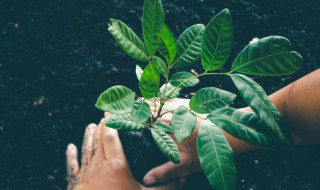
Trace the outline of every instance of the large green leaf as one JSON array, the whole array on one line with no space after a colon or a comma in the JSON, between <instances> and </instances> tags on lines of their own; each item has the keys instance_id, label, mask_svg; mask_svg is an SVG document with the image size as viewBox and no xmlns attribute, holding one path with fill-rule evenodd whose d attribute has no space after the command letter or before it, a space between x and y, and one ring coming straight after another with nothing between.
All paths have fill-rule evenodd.
<instances>
[{"instance_id":1,"label":"large green leaf","mask_svg":"<svg viewBox=\"0 0 320 190\"><path fill-rule=\"evenodd\" d=\"M230 13L228 9L224 9L212 19L206 27L202 41L201 50L201 58L202 64L205 70L215 70L219 68L224 65L227 61L232 51L233 41L234 36L232 19Z\"/></svg>"},{"instance_id":2,"label":"large green leaf","mask_svg":"<svg viewBox=\"0 0 320 190\"><path fill-rule=\"evenodd\" d=\"M180 93L181 88L176 88L176 87L169 83L165 84L163 84L160 88L158 96L161 97L159 96L164 97L166 97L170 95L171 96L167 98L169 99L172 99L178 97Z\"/></svg>"},{"instance_id":3,"label":"large green leaf","mask_svg":"<svg viewBox=\"0 0 320 190\"><path fill-rule=\"evenodd\" d=\"M147 65L142 74L140 82L140 90L142 94L145 98L150 99L154 97L157 93L160 85L160 75L158 65L155 59L153 59L152 62Z\"/></svg>"},{"instance_id":4,"label":"large green leaf","mask_svg":"<svg viewBox=\"0 0 320 190\"><path fill-rule=\"evenodd\" d=\"M143 43L139 38L126 24L119 20L114 19L110 19L111 23L109 26L108 31L110 32L117 42L122 49L124 51L130 56L135 59L139 61L146 62L148 61L148 57L147 52Z\"/></svg>"},{"instance_id":5,"label":"large green leaf","mask_svg":"<svg viewBox=\"0 0 320 190\"><path fill-rule=\"evenodd\" d=\"M167 25L163 25L162 31L160 36L159 49L160 54L166 59L168 63L172 63L174 61L176 54L177 48L176 50L176 45L174 37L172 33Z\"/></svg>"},{"instance_id":6,"label":"large green leaf","mask_svg":"<svg viewBox=\"0 0 320 190\"><path fill-rule=\"evenodd\" d=\"M183 72L185 71L176 73L171 77L169 82L174 86L178 86L178 84L180 88L183 88L190 87L194 86L199 83L199 79L193 74L188 72Z\"/></svg>"},{"instance_id":7,"label":"large green leaf","mask_svg":"<svg viewBox=\"0 0 320 190\"><path fill-rule=\"evenodd\" d=\"M283 123L281 115L277 109L266 94L261 86L248 77L240 74L232 74L231 77L240 94L242 98L254 111L258 116L270 129L275 138L279 140L279 146L281 145L286 148L292 143L292 138L288 130Z\"/></svg>"},{"instance_id":8,"label":"large green leaf","mask_svg":"<svg viewBox=\"0 0 320 190\"><path fill-rule=\"evenodd\" d=\"M132 121L139 124L142 123L146 122L149 118L151 111L149 105L145 102L139 101L135 101L133 108L131 113Z\"/></svg>"},{"instance_id":9,"label":"large green leaf","mask_svg":"<svg viewBox=\"0 0 320 190\"><path fill-rule=\"evenodd\" d=\"M140 81L143 71L143 69L138 65L136 65L135 71L137 79Z\"/></svg>"},{"instance_id":10,"label":"large green leaf","mask_svg":"<svg viewBox=\"0 0 320 190\"><path fill-rule=\"evenodd\" d=\"M290 43L286 38L278 36L272 36L263 38L256 42L250 44L242 50L234 61L232 67L232 72L238 72L248 74L258 75L263 76L269 76L288 75L293 73L300 69L303 63L303 58L298 52L292 51L292 47Z\"/></svg>"},{"instance_id":11,"label":"large green leaf","mask_svg":"<svg viewBox=\"0 0 320 190\"><path fill-rule=\"evenodd\" d=\"M171 125L173 129L173 132L176 138L179 143L183 141L186 138L191 135L196 126L197 121L197 117L184 106L180 106L174 113L172 117Z\"/></svg>"},{"instance_id":12,"label":"large green leaf","mask_svg":"<svg viewBox=\"0 0 320 190\"><path fill-rule=\"evenodd\" d=\"M168 70L167 66L163 60L161 58L154 56L153 61L155 61L157 63L158 67L158 69L161 75L166 79L168 79Z\"/></svg>"},{"instance_id":13,"label":"large green leaf","mask_svg":"<svg viewBox=\"0 0 320 190\"><path fill-rule=\"evenodd\" d=\"M180 163L180 155L179 150L177 146L173 140L172 141L171 137L164 132L155 128L151 130L151 133L156 143L160 149L169 160L176 164Z\"/></svg>"},{"instance_id":14,"label":"large green leaf","mask_svg":"<svg viewBox=\"0 0 320 190\"><path fill-rule=\"evenodd\" d=\"M206 87L208 88L203 88L196 93L191 99L189 103L189 105L190 109L198 113L202 114L206 114L211 112L217 109L225 107L230 105L236 97L236 95L227 91L222 90L214 87Z\"/></svg>"},{"instance_id":15,"label":"large green leaf","mask_svg":"<svg viewBox=\"0 0 320 190\"><path fill-rule=\"evenodd\" d=\"M209 181L213 189L218 190L232 190L235 188L236 178L236 172L233 155L233 152L227 140L219 127L218 127L209 121L204 120L200 123L200 127L197 140L197 146L199 159L203 170Z\"/></svg>"},{"instance_id":16,"label":"large green leaf","mask_svg":"<svg viewBox=\"0 0 320 190\"><path fill-rule=\"evenodd\" d=\"M157 129L160 130L168 134L173 134L173 130L171 126L170 127L167 123L161 122L156 122L152 125Z\"/></svg>"},{"instance_id":17,"label":"large green leaf","mask_svg":"<svg viewBox=\"0 0 320 190\"><path fill-rule=\"evenodd\" d=\"M278 143L273 137L268 134L268 128L254 113L246 112L236 109L228 107L229 108L224 108L216 110L207 116L207 118L233 136L248 143L253 145L271 149L272 148L277 148Z\"/></svg>"},{"instance_id":18,"label":"large green leaf","mask_svg":"<svg viewBox=\"0 0 320 190\"><path fill-rule=\"evenodd\" d=\"M201 44L203 35L205 28L206 27L202 24L196 24L186 29L180 36L177 42L177 52L176 59L171 65L170 63L170 67L182 67L189 66L198 61L200 57L201 53Z\"/></svg>"},{"instance_id":19,"label":"large green leaf","mask_svg":"<svg viewBox=\"0 0 320 190\"><path fill-rule=\"evenodd\" d=\"M164 23L165 17L162 7L161 0L146 0L144 1L143 10L143 16L142 25L144 42L145 42L149 55L152 56L158 50L160 34L161 34Z\"/></svg>"},{"instance_id":20,"label":"large green leaf","mask_svg":"<svg viewBox=\"0 0 320 190\"><path fill-rule=\"evenodd\" d=\"M132 109L134 102L135 94L133 91L126 87L119 85L117 85L109 88L100 95L95 105L98 108L106 112L109 112L115 114L123 114L130 113Z\"/></svg>"},{"instance_id":21,"label":"large green leaf","mask_svg":"<svg viewBox=\"0 0 320 190\"><path fill-rule=\"evenodd\" d=\"M123 115L114 115L110 116L106 123L107 126L111 128L122 130L126 130L133 131L141 130L148 127L144 124L138 124L132 121L132 119L131 114L127 114Z\"/></svg>"}]
</instances>

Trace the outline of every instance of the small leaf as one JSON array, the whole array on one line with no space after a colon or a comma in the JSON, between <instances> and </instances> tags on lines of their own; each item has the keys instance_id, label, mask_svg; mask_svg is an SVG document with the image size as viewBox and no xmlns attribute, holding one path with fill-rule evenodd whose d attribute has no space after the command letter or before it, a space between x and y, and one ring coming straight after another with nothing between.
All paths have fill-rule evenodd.
<instances>
[{"instance_id":1,"label":"small leaf","mask_svg":"<svg viewBox=\"0 0 320 190\"><path fill-rule=\"evenodd\" d=\"M180 93L181 88L176 88L176 87L169 83L168 82L166 86L166 84L162 85L159 91L158 97L163 96L161 97L166 97L170 95L171 96L167 98L169 99L172 99L178 97ZM163 92L166 91L165 93Z\"/></svg>"},{"instance_id":2,"label":"small leaf","mask_svg":"<svg viewBox=\"0 0 320 190\"><path fill-rule=\"evenodd\" d=\"M154 97L157 93L159 88L160 82L160 74L158 69L158 65L156 61L154 59L152 62L147 65L142 74L142 76L140 82L140 90L142 94L145 98L150 99Z\"/></svg>"},{"instance_id":3,"label":"small leaf","mask_svg":"<svg viewBox=\"0 0 320 190\"><path fill-rule=\"evenodd\" d=\"M161 0L146 0L144 1L143 10L142 26L143 32L143 38L150 56L154 55L154 53L158 50L160 34L161 34L164 23L165 17L162 7Z\"/></svg>"},{"instance_id":4,"label":"small leaf","mask_svg":"<svg viewBox=\"0 0 320 190\"><path fill-rule=\"evenodd\" d=\"M138 124L146 122L149 118L151 111L149 106L146 102L136 101L135 102L131 113L132 121Z\"/></svg>"},{"instance_id":5,"label":"small leaf","mask_svg":"<svg viewBox=\"0 0 320 190\"><path fill-rule=\"evenodd\" d=\"M183 88L190 87L194 86L199 83L199 79L193 74L188 72L180 72L176 73L171 77L169 82L174 86L175 86L182 85L178 87Z\"/></svg>"},{"instance_id":6,"label":"small leaf","mask_svg":"<svg viewBox=\"0 0 320 190\"><path fill-rule=\"evenodd\" d=\"M246 112L232 108L223 108L214 111L206 117L209 119L215 124L220 127L233 136L248 143L253 145L271 149L271 148L275 149L278 145L277 140L276 140L268 134L268 127L253 113Z\"/></svg>"},{"instance_id":7,"label":"small leaf","mask_svg":"<svg viewBox=\"0 0 320 190\"><path fill-rule=\"evenodd\" d=\"M119 20L114 19L110 19L111 23L109 26L108 30L112 35L115 39L123 51L133 58L139 61L146 62L148 61L148 57L147 52L143 43L139 38L126 24Z\"/></svg>"},{"instance_id":8,"label":"small leaf","mask_svg":"<svg viewBox=\"0 0 320 190\"><path fill-rule=\"evenodd\" d=\"M172 162L176 164L180 163L180 154L177 146L173 140L172 141L171 137L164 132L160 130L155 129L151 129L151 133L156 143L160 149L168 159Z\"/></svg>"},{"instance_id":9,"label":"small leaf","mask_svg":"<svg viewBox=\"0 0 320 190\"><path fill-rule=\"evenodd\" d=\"M234 36L232 19L230 13L228 9L224 9L214 17L206 27L202 41L201 54L201 58L202 64L205 70L215 70L219 68L224 65L227 61L232 51L233 40Z\"/></svg>"},{"instance_id":10,"label":"small leaf","mask_svg":"<svg viewBox=\"0 0 320 190\"><path fill-rule=\"evenodd\" d=\"M119 85L110 88L103 92L99 97L95 105L98 109L115 114L123 114L130 113L132 109L134 102L135 94L133 91L126 87Z\"/></svg>"},{"instance_id":11,"label":"small leaf","mask_svg":"<svg viewBox=\"0 0 320 190\"><path fill-rule=\"evenodd\" d=\"M227 91L222 90L214 87L206 87L208 88L203 88L196 93L191 99L189 103L189 108L197 113L203 114L207 114L217 109L225 107L230 105L236 97L236 95Z\"/></svg>"},{"instance_id":12,"label":"small leaf","mask_svg":"<svg viewBox=\"0 0 320 190\"><path fill-rule=\"evenodd\" d=\"M255 75L266 76L270 76L287 75L292 74L301 68L303 62L303 58L298 52L292 51L292 47L288 39L278 36L271 36L259 40L259 41L250 44L242 50L234 61L232 67L232 72L236 72Z\"/></svg>"},{"instance_id":13,"label":"small leaf","mask_svg":"<svg viewBox=\"0 0 320 190\"><path fill-rule=\"evenodd\" d=\"M233 155L233 152L227 140L222 132L219 127L218 127L209 121L205 120L200 122L200 127L197 140L197 146L199 159L203 170L209 181L213 189L218 190L232 190L235 188L236 180L236 172Z\"/></svg>"},{"instance_id":14,"label":"small leaf","mask_svg":"<svg viewBox=\"0 0 320 190\"><path fill-rule=\"evenodd\" d=\"M168 79L168 70L167 66L163 60L161 58L154 56L153 61L155 61L157 63L160 74L166 79Z\"/></svg>"},{"instance_id":15,"label":"small leaf","mask_svg":"<svg viewBox=\"0 0 320 190\"><path fill-rule=\"evenodd\" d=\"M132 121L132 118L130 114L126 114L124 115L114 115L110 116L106 123L107 127L108 127L121 130L125 130L134 131L141 130L146 128L148 127L144 124L138 124Z\"/></svg>"},{"instance_id":16,"label":"small leaf","mask_svg":"<svg viewBox=\"0 0 320 190\"><path fill-rule=\"evenodd\" d=\"M190 27L185 30L180 36L177 42L177 52L176 59L171 65L170 63L170 68L173 67L173 68L190 66L199 60L201 53L201 44L203 35L205 28L206 27L202 24L198 24Z\"/></svg>"},{"instance_id":17,"label":"small leaf","mask_svg":"<svg viewBox=\"0 0 320 190\"><path fill-rule=\"evenodd\" d=\"M266 94L261 86L248 77L238 74L232 74L231 77L240 94L242 98L252 109L265 124L269 127L276 139L279 139L279 146L281 145L285 147L285 148L289 147L292 142L292 138L290 133L283 124L282 117L277 109Z\"/></svg>"},{"instance_id":18,"label":"small leaf","mask_svg":"<svg viewBox=\"0 0 320 190\"><path fill-rule=\"evenodd\" d=\"M160 130L168 134L173 134L173 129L172 131L171 125L170 127L167 123L161 122L156 122L153 124L156 129L159 130Z\"/></svg>"},{"instance_id":19,"label":"small leaf","mask_svg":"<svg viewBox=\"0 0 320 190\"><path fill-rule=\"evenodd\" d=\"M136 76L138 80L139 81L140 81L143 71L141 67L138 65L136 65L136 69L135 70Z\"/></svg>"},{"instance_id":20,"label":"small leaf","mask_svg":"<svg viewBox=\"0 0 320 190\"><path fill-rule=\"evenodd\" d=\"M190 136L194 130L196 126L197 121L197 117L184 106L180 106L174 113L172 117L171 125L173 129L173 132L178 142L180 143L186 138Z\"/></svg>"},{"instance_id":21,"label":"small leaf","mask_svg":"<svg viewBox=\"0 0 320 190\"><path fill-rule=\"evenodd\" d=\"M164 24L162 30L160 37L159 50L160 54L166 59L168 63L172 63L174 61L176 54L177 48L176 50L176 45L173 34L170 30L168 26Z\"/></svg>"}]
</instances>

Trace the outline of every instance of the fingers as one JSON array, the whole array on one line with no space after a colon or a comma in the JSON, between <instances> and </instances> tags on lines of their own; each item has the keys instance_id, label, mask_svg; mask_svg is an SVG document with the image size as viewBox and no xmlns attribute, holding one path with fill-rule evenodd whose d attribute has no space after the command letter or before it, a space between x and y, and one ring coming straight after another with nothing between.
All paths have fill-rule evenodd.
<instances>
[{"instance_id":1,"label":"fingers","mask_svg":"<svg viewBox=\"0 0 320 190\"><path fill-rule=\"evenodd\" d=\"M97 127L95 124L90 124L86 129L83 142L82 149L82 159L81 163L83 168L87 168L90 164L92 157L92 152L93 148L92 146L93 142L93 138L95 131Z\"/></svg>"},{"instance_id":2,"label":"fingers","mask_svg":"<svg viewBox=\"0 0 320 190\"><path fill-rule=\"evenodd\" d=\"M173 164L172 162L168 162L151 170L145 175L144 180L144 184L149 186L166 182L178 177L183 177L187 175L188 174L187 171L184 166L186 164L182 163L178 164Z\"/></svg>"},{"instance_id":3,"label":"fingers","mask_svg":"<svg viewBox=\"0 0 320 190\"><path fill-rule=\"evenodd\" d=\"M106 119L104 118L102 118L95 131L93 138L93 145L92 143L93 151L93 157L92 159L99 162L100 161L104 160L105 158L102 145L101 138L101 133L102 129L105 125Z\"/></svg>"},{"instance_id":4,"label":"fingers","mask_svg":"<svg viewBox=\"0 0 320 190\"><path fill-rule=\"evenodd\" d=\"M78 151L75 145L73 144L69 144L67 148L66 154L67 162L67 173L68 179L76 177L78 175L80 168L79 170L78 155Z\"/></svg>"},{"instance_id":5,"label":"fingers","mask_svg":"<svg viewBox=\"0 0 320 190\"><path fill-rule=\"evenodd\" d=\"M182 188L185 182L185 178L182 178L178 180L175 180L166 184L159 186L155 187L145 188L145 190L177 190Z\"/></svg>"}]
</instances>

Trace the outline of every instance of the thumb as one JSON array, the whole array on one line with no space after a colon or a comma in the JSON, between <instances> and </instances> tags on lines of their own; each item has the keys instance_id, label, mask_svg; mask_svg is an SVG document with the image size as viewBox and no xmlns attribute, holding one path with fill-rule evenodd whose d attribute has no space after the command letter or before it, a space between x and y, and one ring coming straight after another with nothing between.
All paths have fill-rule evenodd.
<instances>
[{"instance_id":1,"label":"thumb","mask_svg":"<svg viewBox=\"0 0 320 190\"><path fill-rule=\"evenodd\" d=\"M165 184L159 186L153 187L147 187L143 190L178 190L182 188L185 182L185 178L180 178L179 180L175 180Z\"/></svg>"},{"instance_id":2,"label":"thumb","mask_svg":"<svg viewBox=\"0 0 320 190\"><path fill-rule=\"evenodd\" d=\"M155 185L153 184L158 184L162 183L167 182L173 179L186 176L188 174L186 171L183 163L177 164L175 164L171 162L168 162L164 164L155 168L154 168L147 173L144 178L144 184L148 186Z\"/></svg>"}]
</instances>

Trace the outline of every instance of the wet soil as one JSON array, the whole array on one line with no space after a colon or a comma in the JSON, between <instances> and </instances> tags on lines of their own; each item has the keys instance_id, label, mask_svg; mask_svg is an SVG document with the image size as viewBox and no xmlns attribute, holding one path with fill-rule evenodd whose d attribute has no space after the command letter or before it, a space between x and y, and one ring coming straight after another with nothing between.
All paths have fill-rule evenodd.
<instances>
[{"instance_id":1,"label":"wet soil","mask_svg":"<svg viewBox=\"0 0 320 190\"><path fill-rule=\"evenodd\" d=\"M0 190L23 190L66 189L66 177L64 153L68 143L73 142L80 147L85 124L99 121L103 114L93 106L99 94L112 85L123 84L138 92L138 84L135 80L134 70L136 62L123 53L107 31L108 18L115 18L123 20L141 36L141 11L142 0L74 0L70 1L54 0L41 1L37 0L0 0ZM318 19L320 12L320 5L317 0L268 0L264 1L246 0L163 0L167 18L167 23L174 31L176 38L188 26L198 23L207 23L217 12L226 7L230 9L235 25L235 47L231 60L254 37L264 37L270 35L282 35L290 39L295 49L303 55L305 62L302 70L294 75L286 77L254 78L270 93L284 86L319 67L320 53L320 23ZM309 146L300 148L301 165L295 165L288 156L280 152L271 152L261 151L244 154L237 157L238 182L237 189L286 189L290 190L299 189L320 189L320 146ZM152 143L145 143L132 135L121 134L133 169L138 179L153 165L165 161L146 153L153 153L156 148ZM194 88L184 91L183 97L204 86L215 86L234 91L233 87L227 78L203 78L201 84ZM201 176L189 181L189 189L208 189L206 179ZM194 68L201 71L201 64L196 64ZM244 106L240 101L234 106ZM129 147L134 141L138 146ZM230 61L225 68L230 68Z\"/></svg>"}]
</instances>

